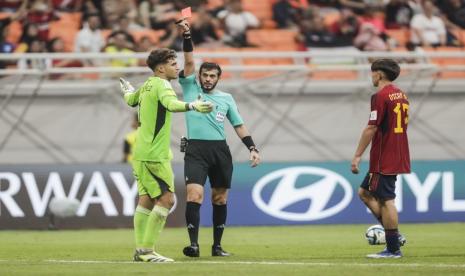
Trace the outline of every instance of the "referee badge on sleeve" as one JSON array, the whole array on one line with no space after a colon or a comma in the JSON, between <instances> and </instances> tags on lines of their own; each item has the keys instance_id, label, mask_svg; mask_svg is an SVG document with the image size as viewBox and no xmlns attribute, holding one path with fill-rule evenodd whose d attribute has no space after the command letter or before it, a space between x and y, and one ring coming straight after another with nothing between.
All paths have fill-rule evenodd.
<instances>
[{"instance_id":1,"label":"referee badge on sleeve","mask_svg":"<svg viewBox=\"0 0 465 276\"><path fill-rule=\"evenodd\" d=\"M370 119L368 120L377 120L377 111L375 110L373 111L371 111L370 115Z\"/></svg>"}]
</instances>

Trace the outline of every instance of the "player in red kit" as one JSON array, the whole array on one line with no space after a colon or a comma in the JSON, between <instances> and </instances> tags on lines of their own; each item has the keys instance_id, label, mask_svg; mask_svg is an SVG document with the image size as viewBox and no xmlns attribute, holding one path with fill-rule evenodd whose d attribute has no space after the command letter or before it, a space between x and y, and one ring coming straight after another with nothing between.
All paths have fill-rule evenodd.
<instances>
[{"instance_id":1,"label":"player in red kit","mask_svg":"<svg viewBox=\"0 0 465 276\"><path fill-rule=\"evenodd\" d=\"M410 160L407 133L409 104L406 94L392 83L400 73L400 66L393 59L379 59L372 63L371 69L373 85L380 90L371 97L371 112L367 127L363 131L357 148L351 164L352 173L358 173L361 157L367 147L371 143L369 172L360 186L359 195L364 204L369 208L385 229L387 249L379 253L367 255L368 258L398 258L403 257L399 247L406 241L398 232L398 214L394 203L396 178L398 174L410 173Z\"/></svg>"}]
</instances>

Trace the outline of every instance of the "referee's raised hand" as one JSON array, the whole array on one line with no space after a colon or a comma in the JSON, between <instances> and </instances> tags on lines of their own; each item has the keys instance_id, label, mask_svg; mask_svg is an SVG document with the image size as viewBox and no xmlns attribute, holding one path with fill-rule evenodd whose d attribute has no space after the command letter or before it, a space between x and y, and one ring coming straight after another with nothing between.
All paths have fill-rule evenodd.
<instances>
[{"instance_id":1,"label":"referee's raised hand","mask_svg":"<svg viewBox=\"0 0 465 276\"><path fill-rule=\"evenodd\" d=\"M178 21L177 20L176 25L182 30L183 36L190 36L190 27L188 21L186 19L182 19Z\"/></svg>"}]
</instances>

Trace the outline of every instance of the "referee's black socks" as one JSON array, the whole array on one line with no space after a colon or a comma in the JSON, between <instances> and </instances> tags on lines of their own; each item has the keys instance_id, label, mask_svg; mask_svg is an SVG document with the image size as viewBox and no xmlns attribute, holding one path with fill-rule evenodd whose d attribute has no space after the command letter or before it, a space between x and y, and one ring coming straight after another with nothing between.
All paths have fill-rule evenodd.
<instances>
[{"instance_id":1,"label":"referee's black socks","mask_svg":"<svg viewBox=\"0 0 465 276\"><path fill-rule=\"evenodd\" d=\"M214 246L219 246L221 243L221 241L225 225L227 214L227 205L217 205L213 204L213 230Z\"/></svg>"},{"instance_id":2,"label":"referee's black socks","mask_svg":"<svg viewBox=\"0 0 465 276\"><path fill-rule=\"evenodd\" d=\"M198 244L199 223L200 221L200 210L201 204L194 202L187 202L186 207L185 218L191 244L199 245Z\"/></svg>"}]
</instances>

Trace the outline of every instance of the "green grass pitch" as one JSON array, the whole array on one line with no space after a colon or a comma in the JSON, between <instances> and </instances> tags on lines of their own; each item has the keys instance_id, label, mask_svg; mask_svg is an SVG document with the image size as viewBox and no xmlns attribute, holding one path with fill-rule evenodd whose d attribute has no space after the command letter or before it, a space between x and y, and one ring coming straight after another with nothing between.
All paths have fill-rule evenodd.
<instances>
[{"instance_id":1,"label":"green grass pitch","mask_svg":"<svg viewBox=\"0 0 465 276\"><path fill-rule=\"evenodd\" d=\"M182 256L182 249L187 243L187 234L184 228L168 228L163 231L158 250L161 254L174 258L177 262L166 264L135 263L131 261L133 250L133 240L132 231L127 229L107 230L53 231L0 231L0 275L170 275L371 275L465 275L465 223L450 223L446 224L401 224L402 233L409 239L407 245L402 248L405 258L394 260L367 260L364 255L382 250L383 246L368 246L363 234L368 225L340 225L261 227L230 227L226 229L223 241L223 247L235 255L228 258L210 257L212 234L211 228L202 228L200 234L201 257L193 259Z\"/></svg>"}]
</instances>

